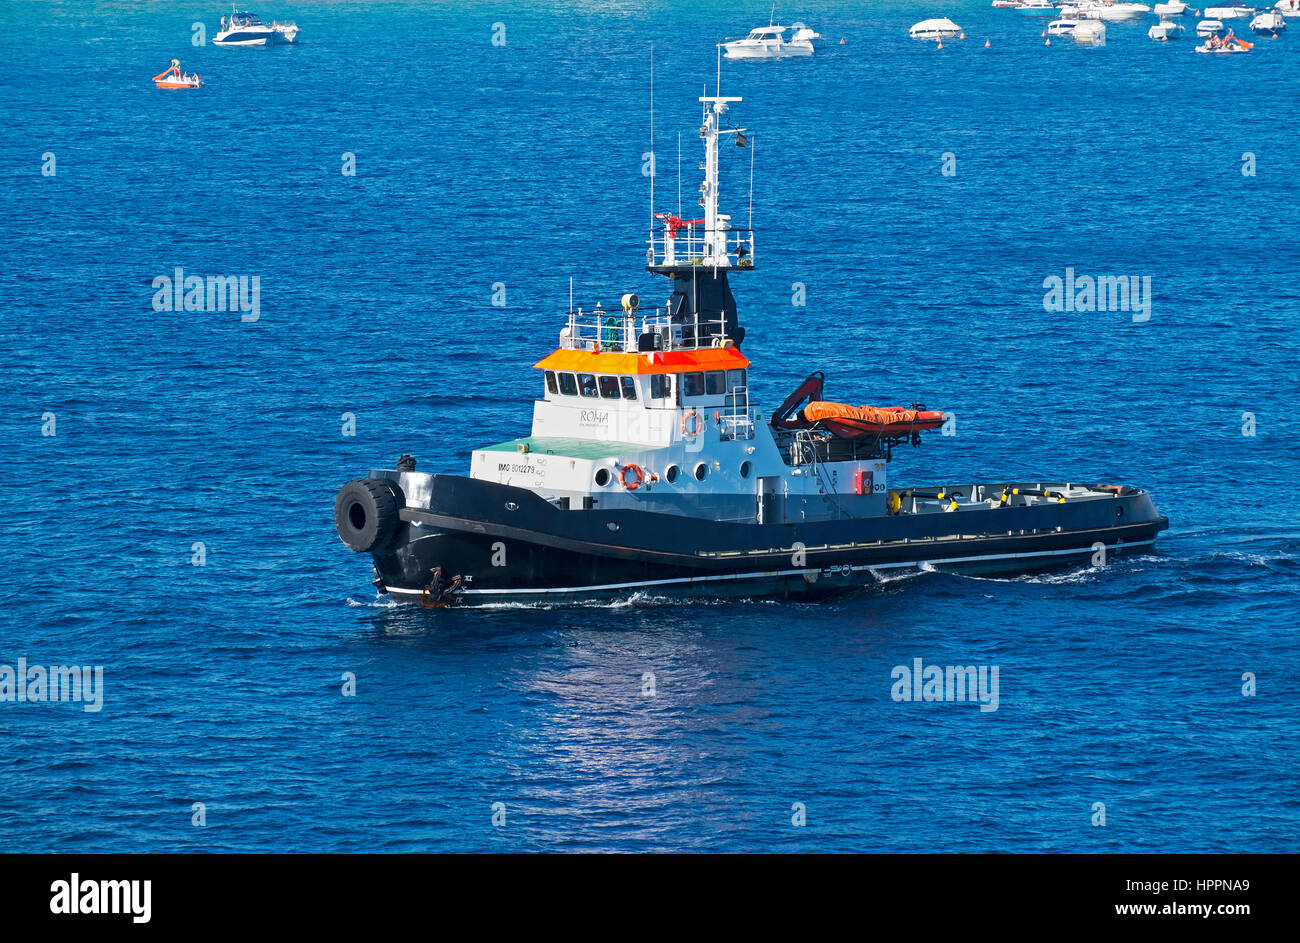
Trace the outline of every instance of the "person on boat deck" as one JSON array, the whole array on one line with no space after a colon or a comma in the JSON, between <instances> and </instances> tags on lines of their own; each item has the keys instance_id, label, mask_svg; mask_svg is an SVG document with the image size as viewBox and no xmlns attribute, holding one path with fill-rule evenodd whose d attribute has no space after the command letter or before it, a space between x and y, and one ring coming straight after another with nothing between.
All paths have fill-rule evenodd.
<instances>
[{"instance_id":1,"label":"person on boat deck","mask_svg":"<svg viewBox=\"0 0 1300 943\"><path fill-rule=\"evenodd\" d=\"M221 16L221 30L224 31L227 29L227 21L225 16Z\"/></svg>"}]
</instances>

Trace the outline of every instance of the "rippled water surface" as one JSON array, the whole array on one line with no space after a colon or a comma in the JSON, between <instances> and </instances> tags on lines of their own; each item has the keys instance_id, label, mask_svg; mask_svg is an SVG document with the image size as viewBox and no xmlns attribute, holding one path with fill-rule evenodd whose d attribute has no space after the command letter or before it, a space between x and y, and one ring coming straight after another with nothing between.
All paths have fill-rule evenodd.
<instances>
[{"instance_id":1,"label":"rippled water surface","mask_svg":"<svg viewBox=\"0 0 1300 943\"><path fill-rule=\"evenodd\" d=\"M525 431L540 383L530 366L553 347L572 276L579 302L667 294L643 272L650 42L654 41L659 208L676 211L679 130L687 216L696 196L700 89L715 78L714 41L760 24L768 9L744 3L574 3L558 14L534 4L300 3L258 9L303 26L299 48L192 47L191 23L215 30L221 4L22 2L0 5L1 320L1 663L103 665L104 706L0 702L0 850L485 850L1294 851L1300 818L1295 717L1300 549L1294 429L1300 214L1294 131L1300 35L1259 43L1249 56L1212 57L1146 39L1147 23L1111 24L1106 48L1043 43L1041 22L970 0L950 4L826 2L777 14L807 20L834 41L809 61L723 65L723 92L744 96L733 117L752 129L757 270L735 279L757 399L769 410L810 370L826 370L830 396L856 402L922 402L956 413L958 432L897 455L894 483L1014 478L1128 482L1151 488L1172 525L1155 552L1092 569L1008 581L915 573L824 604L630 601L580 610L412 611L373 597L369 566L334 537L330 503L340 483L412 451L426 470L465 471L471 448ZM1043 279L1066 269L1152 278L1151 320L1121 312L1045 313ZM999 667L999 707L893 701L890 670L914 661ZM152 279L174 271L261 276L260 314L154 312ZM726 151L723 205L747 221L748 152ZM947 12L968 34L941 49L906 38L911 22ZM159 92L147 81L175 55L208 81L201 92Z\"/></svg>"}]
</instances>

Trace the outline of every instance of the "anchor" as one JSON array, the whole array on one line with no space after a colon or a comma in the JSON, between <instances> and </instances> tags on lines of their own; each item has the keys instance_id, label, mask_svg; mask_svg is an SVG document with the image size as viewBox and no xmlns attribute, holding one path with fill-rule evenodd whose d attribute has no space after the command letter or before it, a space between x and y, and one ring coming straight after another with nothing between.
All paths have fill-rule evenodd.
<instances>
[{"instance_id":1,"label":"anchor","mask_svg":"<svg viewBox=\"0 0 1300 943\"><path fill-rule=\"evenodd\" d=\"M420 604L427 608L443 608L456 603L456 596L465 580L461 575L454 576L445 586L443 582L442 567L431 568L431 579L423 589L419 598Z\"/></svg>"}]
</instances>

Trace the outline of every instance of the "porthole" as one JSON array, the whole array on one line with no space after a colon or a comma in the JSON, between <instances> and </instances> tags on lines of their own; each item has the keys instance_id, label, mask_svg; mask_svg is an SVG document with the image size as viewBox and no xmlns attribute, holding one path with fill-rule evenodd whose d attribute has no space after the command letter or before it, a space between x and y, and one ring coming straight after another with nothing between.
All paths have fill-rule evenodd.
<instances>
[{"instance_id":1,"label":"porthole","mask_svg":"<svg viewBox=\"0 0 1300 943\"><path fill-rule=\"evenodd\" d=\"M744 461L740 467L740 474L742 478L748 478L752 470L752 464L748 461Z\"/></svg>"},{"instance_id":2,"label":"porthole","mask_svg":"<svg viewBox=\"0 0 1300 943\"><path fill-rule=\"evenodd\" d=\"M603 467L596 470L594 477L595 482L598 486L603 487L609 484L611 477L609 470Z\"/></svg>"},{"instance_id":3,"label":"porthole","mask_svg":"<svg viewBox=\"0 0 1300 943\"><path fill-rule=\"evenodd\" d=\"M697 480L702 481L708 476L708 468L707 464L701 462L696 465L694 470L694 474Z\"/></svg>"},{"instance_id":4,"label":"porthole","mask_svg":"<svg viewBox=\"0 0 1300 943\"><path fill-rule=\"evenodd\" d=\"M674 464L669 466L666 471L664 476L666 481L669 483L674 483L678 477L679 471L678 466Z\"/></svg>"}]
</instances>

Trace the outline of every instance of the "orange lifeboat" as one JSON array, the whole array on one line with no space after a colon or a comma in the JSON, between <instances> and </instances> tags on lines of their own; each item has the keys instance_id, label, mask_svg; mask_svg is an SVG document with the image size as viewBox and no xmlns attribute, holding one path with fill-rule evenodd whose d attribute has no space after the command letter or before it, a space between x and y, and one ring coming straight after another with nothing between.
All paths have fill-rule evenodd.
<instances>
[{"instance_id":1,"label":"orange lifeboat","mask_svg":"<svg viewBox=\"0 0 1300 943\"><path fill-rule=\"evenodd\" d=\"M941 427L945 419L943 411L929 411L919 404L908 407L891 407L855 406L827 401L822 398L825 378L823 373L817 372L809 375L772 415L770 425L777 430L797 430L817 427L838 437L852 439L875 436L888 440L911 439L915 445L919 442L919 432Z\"/></svg>"},{"instance_id":2,"label":"orange lifeboat","mask_svg":"<svg viewBox=\"0 0 1300 943\"><path fill-rule=\"evenodd\" d=\"M811 401L801 411L803 419L810 424L817 424L840 437L855 438L871 435L900 436L937 428L944 423L943 411L909 409L901 407L854 406L824 401Z\"/></svg>"}]
</instances>

